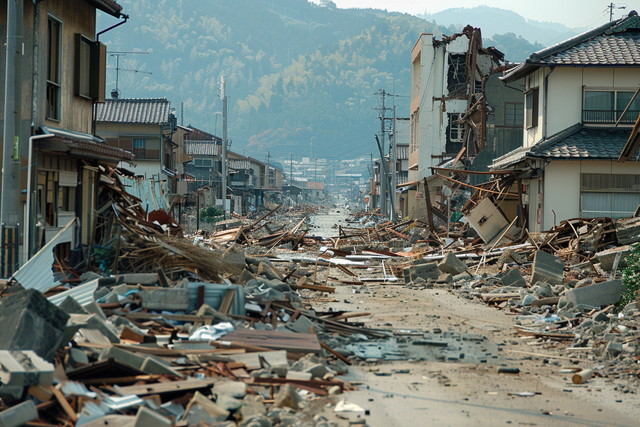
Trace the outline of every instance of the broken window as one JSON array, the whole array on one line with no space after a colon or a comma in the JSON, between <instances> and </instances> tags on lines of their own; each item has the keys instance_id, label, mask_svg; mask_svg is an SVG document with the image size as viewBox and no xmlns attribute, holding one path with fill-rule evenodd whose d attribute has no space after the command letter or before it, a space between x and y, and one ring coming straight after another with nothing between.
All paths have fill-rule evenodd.
<instances>
[{"instance_id":1,"label":"broken window","mask_svg":"<svg viewBox=\"0 0 640 427\"><path fill-rule=\"evenodd\" d=\"M464 95L467 93L466 58L466 54L449 54L449 64L448 71L447 88L449 96Z\"/></svg>"},{"instance_id":2,"label":"broken window","mask_svg":"<svg viewBox=\"0 0 640 427\"><path fill-rule=\"evenodd\" d=\"M46 97L47 104L46 117L53 120L60 120L60 110L61 74L60 70L61 38L61 22L51 17L48 18L47 63L47 74Z\"/></svg>"},{"instance_id":3,"label":"broken window","mask_svg":"<svg viewBox=\"0 0 640 427\"><path fill-rule=\"evenodd\" d=\"M505 115L504 124L505 126L520 127L522 126L524 119L524 103L519 103L505 102Z\"/></svg>"},{"instance_id":4,"label":"broken window","mask_svg":"<svg viewBox=\"0 0 640 427\"><path fill-rule=\"evenodd\" d=\"M463 123L460 123L459 120L461 117L460 113L449 113L449 142L463 142L463 135L464 127Z\"/></svg>"},{"instance_id":5,"label":"broken window","mask_svg":"<svg viewBox=\"0 0 640 427\"><path fill-rule=\"evenodd\" d=\"M462 144L464 135L464 124L458 122L462 115L461 113L448 113L447 139L445 148L446 152L450 154L457 153L462 148Z\"/></svg>"},{"instance_id":6,"label":"broken window","mask_svg":"<svg viewBox=\"0 0 640 427\"><path fill-rule=\"evenodd\" d=\"M525 125L527 129L535 127L538 125L538 111L539 89L535 88L525 93Z\"/></svg>"}]
</instances>

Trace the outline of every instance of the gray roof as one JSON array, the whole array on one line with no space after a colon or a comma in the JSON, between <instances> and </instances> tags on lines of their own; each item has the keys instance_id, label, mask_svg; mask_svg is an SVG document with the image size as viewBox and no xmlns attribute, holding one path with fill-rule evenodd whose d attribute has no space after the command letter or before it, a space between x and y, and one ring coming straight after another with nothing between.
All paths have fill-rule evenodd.
<instances>
[{"instance_id":1,"label":"gray roof","mask_svg":"<svg viewBox=\"0 0 640 427\"><path fill-rule=\"evenodd\" d=\"M635 11L631 11L628 16L605 24L555 45L541 50L530 55L525 62L509 70L501 79L507 82L514 81L527 75L539 68L545 66L579 66L640 67L640 19Z\"/></svg>"},{"instance_id":2,"label":"gray roof","mask_svg":"<svg viewBox=\"0 0 640 427\"><path fill-rule=\"evenodd\" d=\"M493 161L492 169L502 168L513 165L527 158L541 158L574 160L578 159L609 160L618 158L629 137L629 129L611 128L601 128L585 127L581 124L577 124L530 147L521 147Z\"/></svg>"},{"instance_id":3,"label":"gray roof","mask_svg":"<svg viewBox=\"0 0 640 427\"><path fill-rule=\"evenodd\" d=\"M164 98L135 99L133 98L128 99L124 98L122 99L108 99L103 103L96 104L96 121L106 123L156 124L163 124L168 122L170 110L170 102Z\"/></svg>"}]
</instances>

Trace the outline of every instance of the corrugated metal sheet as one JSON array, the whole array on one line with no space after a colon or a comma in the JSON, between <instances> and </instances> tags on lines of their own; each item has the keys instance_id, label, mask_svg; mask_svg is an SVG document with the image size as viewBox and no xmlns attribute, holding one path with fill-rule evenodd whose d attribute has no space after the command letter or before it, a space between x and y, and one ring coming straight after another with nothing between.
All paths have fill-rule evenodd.
<instances>
[{"instance_id":1,"label":"corrugated metal sheet","mask_svg":"<svg viewBox=\"0 0 640 427\"><path fill-rule=\"evenodd\" d=\"M35 289L43 293L60 284L55 277L52 267L55 260L53 250L58 244L71 241L73 228L72 227L76 219L75 217L64 227L44 246L15 273L12 277L26 289Z\"/></svg>"},{"instance_id":2,"label":"corrugated metal sheet","mask_svg":"<svg viewBox=\"0 0 640 427\"><path fill-rule=\"evenodd\" d=\"M94 293L98 286L99 279L95 279L95 280L87 282L63 292L59 293L48 298L49 302L57 306L59 306L66 298L70 297L77 301L81 305L89 303L94 300Z\"/></svg>"},{"instance_id":3,"label":"corrugated metal sheet","mask_svg":"<svg viewBox=\"0 0 640 427\"><path fill-rule=\"evenodd\" d=\"M197 303L198 287L205 286L204 297L204 303L216 309L218 309L227 291L234 288L236 291L235 297L229 311L230 314L241 315L245 315L245 296L243 286L239 285L218 284L198 282L188 282L189 298L189 310L197 310Z\"/></svg>"},{"instance_id":4,"label":"corrugated metal sheet","mask_svg":"<svg viewBox=\"0 0 640 427\"><path fill-rule=\"evenodd\" d=\"M96 104L96 122L115 123L157 124L167 123L169 119L170 107L170 102L164 98L143 98L139 99L108 99L103 103Z\"/></svg>"},{"instance_id":5,"label":"corrugated metal sheet","mask_svg":"<svg viewBox=\"0 0 640 427\"><path fill-rule=\"evenodd\" d=\"M124 176L119 177L128 193L142 200L142 207L148 212L161 209L167 211L169 210L169 204L167 198L168 191L167 190L166 182L149 179L132 178Z\"/></svg>"},{"instance_id":6,"label":"corrugated metal sheet","mask_svg":"<svg viewBox=\"0 0 640 427\"><path fill-rule=\"evenodd\" d=\"M228 161L229 167L235 169L240 170L245 169L249 169L251 168L249 160L229 159Z\"/></svg>"},{"instance_id":7,"label":"corrugated metal sheet","mask_svg":"<svg viewBox=\"0 0 640 427\"><path fill-rule=\"evenodd\" d=\"M220 154L221 147L213 141L185 141L184 150L185 148L185 154L190 155L206 155L215 156Z\"/></svg>"}]
</instances>

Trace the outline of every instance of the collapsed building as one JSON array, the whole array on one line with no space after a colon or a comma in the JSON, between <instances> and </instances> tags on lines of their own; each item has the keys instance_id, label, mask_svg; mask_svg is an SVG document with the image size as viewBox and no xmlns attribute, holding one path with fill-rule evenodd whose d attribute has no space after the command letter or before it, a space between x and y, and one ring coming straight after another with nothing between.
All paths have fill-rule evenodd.
<instances>
[{"instance_id":1,"label":"collapsed building","mask_svg":"<svg viewBox=\"0 0 640 427\"><path fill-rule=\"evenodd\" d=\"M443 210L447 210L442 191L442 182L431 168L446 166L476 170L485 170L495 157L511 151L520 145L523 117L523 106L522 93L517 84L506 86L499 81L500 73L510 67L504 64L504 55L494 47L482 48L481 29L468 26L460 33L437 40L432 34L421 34L412 51L412 76L410 117L409 182L402 185L402 190L405 194L402 215L417 218L426 217L425 192L423 179L428 177L431 190L431 200Z\"/></svg>"}]
</instances>

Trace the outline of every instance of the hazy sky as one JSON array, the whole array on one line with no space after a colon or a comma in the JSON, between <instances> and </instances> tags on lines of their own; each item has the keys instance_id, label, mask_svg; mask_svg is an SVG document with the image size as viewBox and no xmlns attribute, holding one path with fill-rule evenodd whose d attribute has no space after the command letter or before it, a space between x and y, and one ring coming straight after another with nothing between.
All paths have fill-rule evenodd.
<instances>
[{"instance_id":1,"label":"hazy sky","mask_svg":"<svg viewBox=\"0 0 640 427\"><path fill-rule=\"evenodd\" d=\"M612 1L608 0L449 0L445 1L425 0L331 0L340 8L367 7L414 14L423 13L434 13L445 9L463 7L468 8L483 5L511 10L528 19L561 23L569 27L593 27L608 21L608 11L605 12L606 6ZM616 3L614 4L627 7L622 10L614 10L614 18L618 18L632 10L640 10L640 0ZM318 4L320 0L311 0Z\"/></svg>"}]
</instances>

